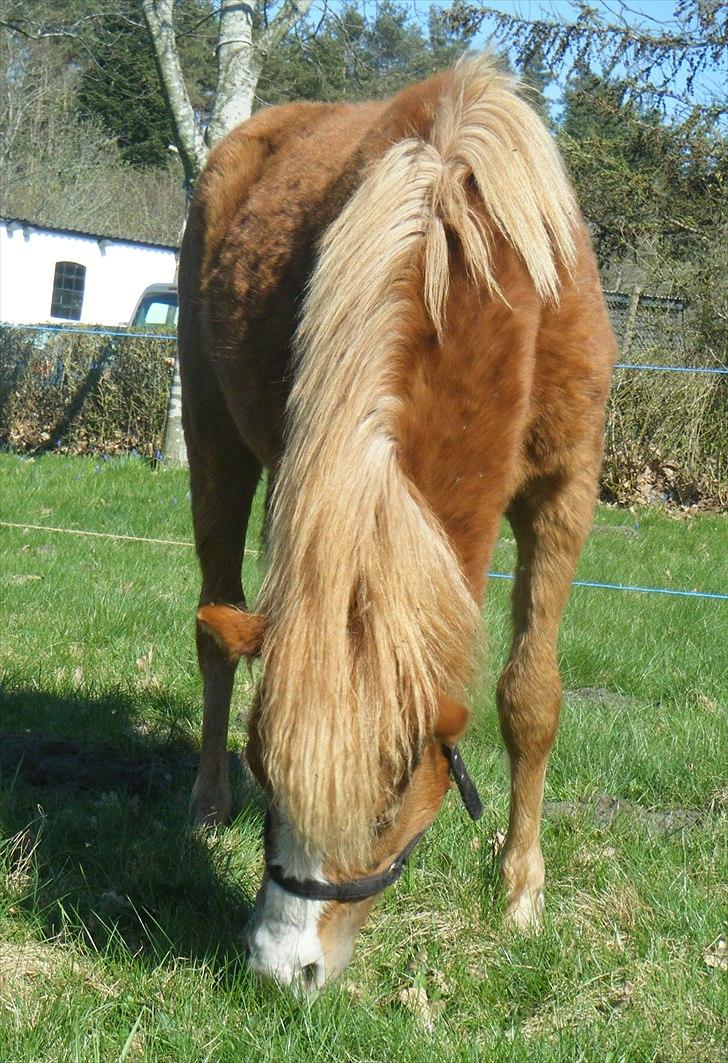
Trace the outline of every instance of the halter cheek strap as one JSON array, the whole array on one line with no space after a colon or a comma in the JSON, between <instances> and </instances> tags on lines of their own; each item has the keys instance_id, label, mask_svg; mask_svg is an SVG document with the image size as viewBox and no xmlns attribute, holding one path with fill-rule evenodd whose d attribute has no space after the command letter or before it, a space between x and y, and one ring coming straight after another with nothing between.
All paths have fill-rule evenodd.
<instances>
[{"instance_id":1,"label":"halter cheek strap","mask_svg":"<svg viewBox=\"0 0 728 1063\"><path fill-rule=\"evenodd\" d=\"M340 903L351 903L367 899L381 892L399 879L404 870L409 857L425 832L421 832L413 837L387 868L380 872L341 883L322 882L314 879L301 879L286 875L281 866L273 862L271 847L271 815L269 810L266 815L264 827L264 843L266 868L269 876L279 887L294 895L308 900L321 901L336 901ZM482 816L483 806L475 786L464 764L457 745L451 746L443 743L443 752L468 814L475 822Z\"/></svg>"},{"instance_id":2,"label":"halter cheek strap","mask_svg":"<svg viewBox=\"0 0 728 1063\"><path fill-rule=\"evenodd\" d=\"M451 775L456 783L466 810L473 821L479 820L483 814L483 805L476 787L471 778L464 763L457 744L451 746L443 743L443 751L448 761Z\"/></svg>"}]
</instances>

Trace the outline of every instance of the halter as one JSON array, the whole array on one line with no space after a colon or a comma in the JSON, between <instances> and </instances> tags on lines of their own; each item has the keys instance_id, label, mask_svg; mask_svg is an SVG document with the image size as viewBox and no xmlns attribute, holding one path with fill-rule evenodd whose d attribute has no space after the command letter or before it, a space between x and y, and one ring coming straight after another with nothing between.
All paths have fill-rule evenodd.
<instances>
[{"instance_id":1,"label":"halter","mask_svg":"<svg viewBox=\"0 0 728 1063\"><path fill-rule=\"evenodd\" d=\"M424 835L423 831L414 836L388 866L383 871L341 883L328 883L308 878L300 879L285 874L282 867L272 861L271 842L271 815L269 810L265 817L264 835L265 862L268 874L277 885L289 893L307 900L349 903L365 900L381 892L399 879L413 850ZM443 743L442 750L448 762L450 772L457 786L466 810L473 821L477 821L482 815L483 807L475 785L469 775L457 746Z\"/></svg>"}]
</instances>

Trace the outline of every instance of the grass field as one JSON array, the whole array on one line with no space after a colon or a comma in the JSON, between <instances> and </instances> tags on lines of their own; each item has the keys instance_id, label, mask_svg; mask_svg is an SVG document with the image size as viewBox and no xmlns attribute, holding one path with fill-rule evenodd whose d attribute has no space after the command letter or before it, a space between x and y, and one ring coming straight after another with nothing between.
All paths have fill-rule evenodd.
<instances>
[{"instance_id":1,"label":"grass field","mask_svg":"<svg viewBox=\"0 0 728 1063\"><path fill-rule=\"evenodd\" d=\"M0 714L0 1061L232 1061L689 1060L723 1060L728 1027L728 960L720 939L728 936L728 602L575 588L567 611L560 650L567 700L548 778L544 847L548 874L546 922L540 933L522 937L501 927L492 840L505 824L507 779L491 694L506 648L508 583L492 582L485 612L492 646L464 753L488 810L474 829L453 795L400 881L374 909L345 980L309 1004L255 983L243 966L244 925L261 872L262 801L237 771L238 814L230 829L202 838L186 834L186 813L198 742L200 693L192 637L198 579L193 551L184 546L90 538L2 527L0 531L2 616ZM190 532L185 474L152 471L140 461L47 457L33 461L0 455L1 520L188 541ZM579 570L582 579L727 591L726 518L602 508ZM230 749L240 749L253 678L240 669ZM598 794L624 799L629 810L615 819L590 812L587 801ZM246 587L254 594L262 574L255 526L246 560ZM506 526L493 567L506 572L514 556Z\"/></svg>"}]
</instances>

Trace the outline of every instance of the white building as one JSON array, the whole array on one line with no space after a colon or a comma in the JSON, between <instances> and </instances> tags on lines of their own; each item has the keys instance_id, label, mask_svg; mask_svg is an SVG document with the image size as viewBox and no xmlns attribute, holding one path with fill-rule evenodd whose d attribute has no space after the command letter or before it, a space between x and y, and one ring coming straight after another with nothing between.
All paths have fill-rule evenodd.
<instances>
[{"instance_id":1,"label":"white building","mask_svg":"<svg viewBox=\"0 0 728 1063\"><path fill-rule=\"evenodd\" d=\"M23 219L0 218L0 322L25 324L76 322L118 326L127 324L144 289L153 284L172 284L175 280L178 249L171 246L114 238L68 229L44 227Z\"/></svg>"}]
</instances>

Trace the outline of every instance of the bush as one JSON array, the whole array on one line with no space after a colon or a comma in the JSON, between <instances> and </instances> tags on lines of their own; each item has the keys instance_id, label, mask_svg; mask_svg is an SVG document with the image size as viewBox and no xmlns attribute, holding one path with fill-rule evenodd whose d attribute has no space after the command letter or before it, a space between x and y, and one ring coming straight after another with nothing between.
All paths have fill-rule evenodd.
<instances>
[{"instance_id":1,"label":"bush","mask_svg":"<svg viewBox=\"0 0 728 1063\"><path fill-rule=\"evenodd\" d=\"M725 377L717 375L672 373L616 369L609 399L604 465L602 472L603 495L608 500L624 503L662 501L689 505L699 502L725 505L728 501L728 461L725 426L728 415L728 391Z\"/></svg>"},{"instance_id":2,"label":"bush","mask_svg":"<svg viewBox=\"0 0 728 1063\"><path fill-rule=\"evenodd\" d=\"M722 505L728 503L728 453L725 427L728 417L728 377L718 374L616 369L609 400L603 480L604 497L615 502L664 501L690 505L699 502ZM646 365L691 366L707 369L725 368L728 354L728 318L715 293L705 279L683 269L681 278L673 278L663 262L659 276L681 282L682 298L639 295L639 285L631 296L607 291L607 300L620 349L620 361Z\"/></svg>"},{"instance_id":3,"label":"bush","mask_svg":"<svg viewBox=\"0 0 728 1063\"><path fill-rule=\"evenodd\" d=\"M129 333L113 337L81 331L50 332L7 326L0 327L0 444L19 450L56 449L76 455L95 451L117 453L133 450L151 458L161 449L173 363L174 343L168 339L149 339Z\"/></svg>"}]
</instances>

